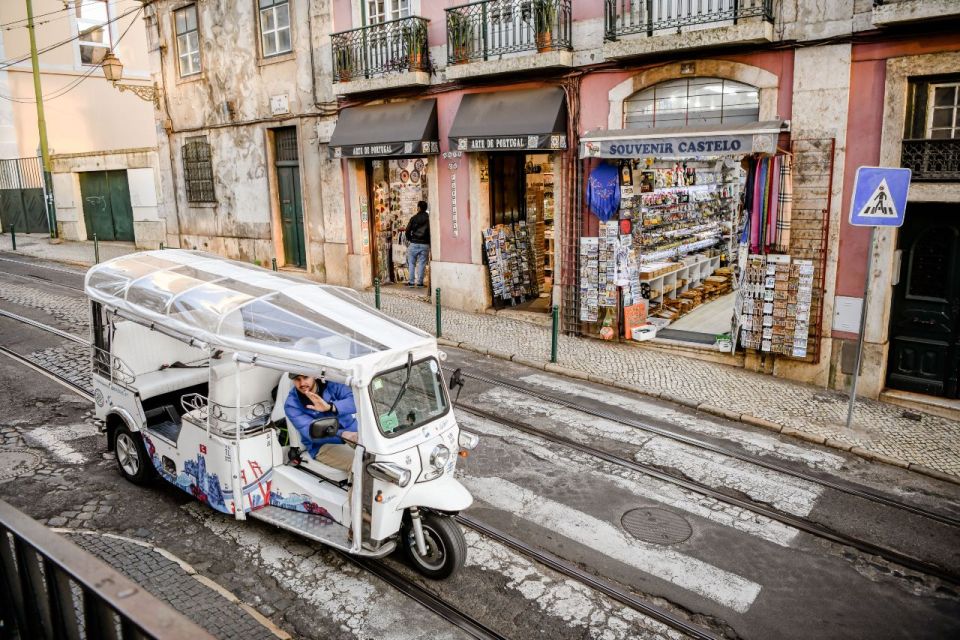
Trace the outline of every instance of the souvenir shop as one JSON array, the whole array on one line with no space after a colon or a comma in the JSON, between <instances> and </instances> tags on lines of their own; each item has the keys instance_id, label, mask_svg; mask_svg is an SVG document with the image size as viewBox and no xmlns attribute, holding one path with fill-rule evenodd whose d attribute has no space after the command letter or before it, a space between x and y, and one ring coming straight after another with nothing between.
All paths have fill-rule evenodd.
<instances>
[{"instance_id":1,"label":"souvenir shop","mask_svg":"<svg viewBox=\"0 0 960 640\"><path fill-rule=\"evenodd\" d=\"M587 213L579 248L580 331L606 339L642 341L657 338L702 345L731 352L738 347L800 358L806 357L814 272L813 262L790 257L790 234L792 178L791 157L777 145L783 125L777 121L742 124L725 128L716 126L591 132L581 138L580 156L584 163L584 206Z\"/></svg>"},{"instance_id":2,"label":"souvenir shop","mask_svg":"<svg viewBox=\"0 0 960 640\"><path fill-rule=\"evenodd\" d=\"M379 278L382 285L408 282L406 224L416 214L418 201L430 202L431 179L436 176L436 156L439 152L436 100L431 99L342 109L330 143L331 157L352 159L362 163L360 210L361 242L370 244L364 252L371 256L373 278ZM429 261L424 279L429 279Z\"/></svg>"},{"instance_id":3,"label":"souvenir shop","mask_svg":"<svg viewBox=\"0 0 960 640\"><path fill-rule=\"evenodd\" d=\"M546 88L490 93L467 94L463 99L450 132L451 149L468 154L479 170L479 197L486 198L490 222L482 229L483 257L488 273L493 307L548 313L552 305L552 291L557 273L556 247L556 189L560 184L561 151L567 149L565 97L562 88Z\"/></svg>"}]
</instances>

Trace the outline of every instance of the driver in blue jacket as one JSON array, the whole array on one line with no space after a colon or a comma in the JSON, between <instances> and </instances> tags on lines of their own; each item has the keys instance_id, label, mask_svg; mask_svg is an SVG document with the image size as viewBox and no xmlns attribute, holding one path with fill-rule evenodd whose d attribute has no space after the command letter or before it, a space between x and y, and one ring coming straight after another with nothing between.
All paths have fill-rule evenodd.
<instances>
[{"instance_id":1,"label":"driver in blue jacket","mask_svg":"<svg viewBox=\"0 0 960 640\"><path fill-rule=\"evenodd\" d=\"M314 459L329 466L349 472L352 467L354 456L354 449L344 441L357 443L357 422L355 416L356 408L352 391L349 386L300 374L288 374L294 383L284 405L285 414L299 434L302 444ZM336 436L318 439L310 438L310 425L314 420L335 416L340 426Z\"/></svg>"}]
</instances>

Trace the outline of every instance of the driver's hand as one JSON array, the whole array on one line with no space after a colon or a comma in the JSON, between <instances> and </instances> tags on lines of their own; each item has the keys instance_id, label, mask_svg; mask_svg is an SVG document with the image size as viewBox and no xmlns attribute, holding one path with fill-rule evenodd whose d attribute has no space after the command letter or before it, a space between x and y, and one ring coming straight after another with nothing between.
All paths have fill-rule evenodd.
<instances>
[{"instance_id":1,"label":"driver's hand","mask_svg":"<svg viewBox=\"0 0 960 640\"><path fill-rule=\"evenodd\" d=\"M321 412L327 412L331 410L331 405L324 400L320 395L312 392L306 392L305 395L311 400L311 404L306 407L310 409Z\"/></svg>"},{"instance_id":2,"label":"driver's hand","mask_svg":"<svg viewBox=\"0 0 960 640\"><path fill-rule=\"evenodd\" d=\"M341 434L341 438L346 442L356 444L358 440L358 436L357 432L352 432L346 431Z\"/></svg>"}]
</instances>

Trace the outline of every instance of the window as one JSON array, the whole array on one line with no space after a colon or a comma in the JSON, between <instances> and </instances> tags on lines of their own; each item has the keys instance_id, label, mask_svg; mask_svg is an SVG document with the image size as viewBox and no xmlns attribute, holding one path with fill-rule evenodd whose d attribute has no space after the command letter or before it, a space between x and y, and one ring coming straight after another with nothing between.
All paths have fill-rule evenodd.
<instances>
[{"instance_id":1,"label":"window","mask_svg":"<svg viewBox=\"0 0 960 640\"><path fill-rule=\"evenodd\" d=\"M77 2L74 10L77 21L81 63L85 65L99 65L112 45L110 34L108 4L106 0L95 0L84 2Z\"/></svg>"},{"instance_id":2,"label":"window","mask_svg":"<svg viewBox=\"0 0 960 640\"><path fill-rule=\"evenodd\" d=\"M927 116L926 133L926 138L960 138L960 82L933 84L929 85L928 103L929 107Z\"/></svg>"},{"instance_id":3,"label":"window","mask_svg":"<svg viewBox=\"0 0 960 640\"><path fill-rule=\"evenodd\" d=\"M180 76L184 77L199 74L201 70L197 9L195 5L190 5L175 11L175 22L177 50Z\"/></svg>"},{"instance_id":4,"label":"window","mask_svg":"<svg viewBox=\"0 0 960 640\"><path fill-rule=\"evenodd\" d=\"M182 149L187 198L188 202L216 202L213 179L210 149L205 137L195 137L187 139Z\"/></svg>"},{"instance_id":5,"label":"window","mask_svg":"<svg viewBox=\"0 0 960 640\"><path fill-rule=\"evenodd\" d=\"M387 21L408 17L412 14L411 4L410 0L367 0L367 20L369 25L378 24Z\"/></svg>"},{"instance_id":6,"label":"window","mask_svg":"<svg viewBox=\"0 0 960 640\"><path fill-rule=\"evenodd\" d=\"M759 118L759 89L736 81L715 78L691 78L667 81L640 91L627 99L624 104L624 128L657 128L699 125L756 122Z\"/></svg>"},{"instance_id":7,"label":"window","mask_svg":"<svg viewBox=\"0 0 960 640\"><path fill-rule=\"evenodd\" d=\"M259 13L262 50L262 56L267 57L277 55L291 51L291 37L289 4L288 0L259 0Z\"/></svg>"},{"instance_id":8,"label":"window","mask_svg":"<svg viewBox=\"0 0 960 640\"><path fill-rule=\"evenodd\" d=\"M394 437L445 415L448 411L448 403L443 380L438 362L433 357L418 362L382 373L373 378L369 387L373 405L381 432L387 437Z\"/></svg>"}]
</instances>

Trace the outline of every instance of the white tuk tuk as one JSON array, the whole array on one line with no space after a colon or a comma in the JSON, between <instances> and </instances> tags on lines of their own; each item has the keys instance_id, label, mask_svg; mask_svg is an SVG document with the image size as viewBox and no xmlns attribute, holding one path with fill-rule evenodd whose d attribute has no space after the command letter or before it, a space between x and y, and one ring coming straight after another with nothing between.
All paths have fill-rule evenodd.
<instances>
[{"instance_id":1,"label":"white tuk tuk","mask_svg":"<svg viewBox=\"0 0 960 640\"><path fill-rule=\"evenodd\" d=\"M467 548L462 532L452 516L471 505L472 496L454 477L455 462L477 444L477 437L458 430L441 370L442 355L433 337L361 303L353 291L310 281L196 251L170 250L139 253L98 264L87 273L85 287L92 309L93 383L97 417L105 423L109 449L115 451L120 473L138 484L157 474L213 508L242 520L252 517L358 556L383 557L402 545L419 572L431 578L446 578L463 565ZM289 374L301 374L349 386L356 405L357 437L351 473L321 464L304 451L298 431L285 417L284 406L292 384ZM335 434L338 417L315 420L310 426L311 439Z\"/></svg>"}]
</instances>

